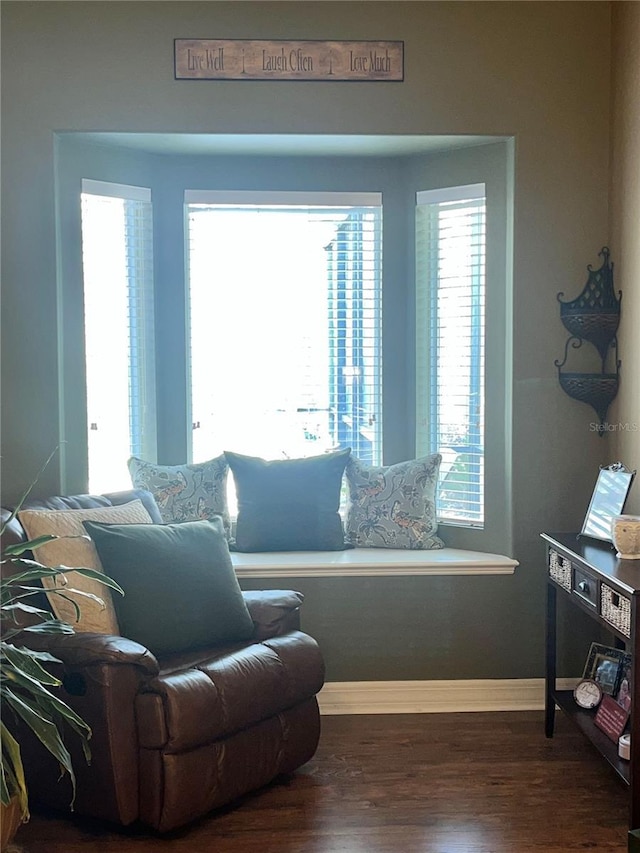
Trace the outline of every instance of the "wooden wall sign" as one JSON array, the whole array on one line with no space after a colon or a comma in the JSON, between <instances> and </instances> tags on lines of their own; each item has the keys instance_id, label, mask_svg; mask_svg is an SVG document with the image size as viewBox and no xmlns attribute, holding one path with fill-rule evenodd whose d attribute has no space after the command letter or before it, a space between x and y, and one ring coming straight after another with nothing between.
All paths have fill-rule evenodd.
<instances>
[{"instance_id":1,"label":"wooden wall sign","mask_svg":"<svg viewBox=\"0 0 640 853\"><path fill-rule=\"evenodd\" d=\"M326 41L175 39L175 79L243 80L403 81L404 68L403 41Z\"/></svg>"}]
</instances>

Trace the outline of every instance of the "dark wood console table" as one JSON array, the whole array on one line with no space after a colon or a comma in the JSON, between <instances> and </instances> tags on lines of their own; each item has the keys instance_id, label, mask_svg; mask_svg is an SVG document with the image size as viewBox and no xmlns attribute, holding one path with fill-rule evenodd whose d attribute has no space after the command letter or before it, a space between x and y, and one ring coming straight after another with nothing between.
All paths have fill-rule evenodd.
<instances>
[{"instance_id":1,"label":"dark wood console table","mask_svg":"<svg viewBox=\"0 0 640 853\"><path fill-rule=\"evenodd\" d=\"M556 705L574 722L629 787L630 810L629 823L632 828L640 827L640 641L637 618L640 589L640 560L619 560L608 543L567 533L543 533L542 538L546 541L547 561L546 670L545 733L548 738L553 736ZM610 631L616 639L617 645L633 655L631 735L631 761L619 759L617 746L594 724L595 710L583 710L575 703L572 691L556 689L556 604L558 595L564 595L570 603L581 609Z\"/></svg>"}]
</instances>

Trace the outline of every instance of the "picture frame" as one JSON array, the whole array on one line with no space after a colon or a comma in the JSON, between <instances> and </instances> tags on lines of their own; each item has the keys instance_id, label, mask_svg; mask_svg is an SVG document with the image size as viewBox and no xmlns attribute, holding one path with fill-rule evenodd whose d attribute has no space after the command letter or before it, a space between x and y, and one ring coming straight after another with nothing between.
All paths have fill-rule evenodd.
<instances>
[{"instance_id":1,"label":"picture frame","mask_svg":"<svg viewBox=\"0 0 640 853\"><path fill-rule=\"evenodd\" d=\"M618 687L615 696L617 703L625 710L630 712L631 708L632 662L632 654L625 653L621 664Z\"/></svg>"},{"instance_id":2,"label":"picture frame","mask_svg":"<svg viewBox=\"0 0 640 853\"><path fill-rule=\"evenodd\" d=\"M583 678L587 678L597 682L604 693L612 697L616 697L619 691L626 653L623 649L619 649L592 642L583 673Z\"/></svg>"},{"instance_id":3,"label":"picture frame","mask_svg":"<svg viewBox=\"0 0 640 853\"><path fill-rule=\"evenodd\" d=\"M617 462L605 467L601 467L586 515L580 535L598 539L612 543L611 523L614 517L622 514L627 497L636 472L629 469L621 462Z\"/></svg>"}]
</instances>

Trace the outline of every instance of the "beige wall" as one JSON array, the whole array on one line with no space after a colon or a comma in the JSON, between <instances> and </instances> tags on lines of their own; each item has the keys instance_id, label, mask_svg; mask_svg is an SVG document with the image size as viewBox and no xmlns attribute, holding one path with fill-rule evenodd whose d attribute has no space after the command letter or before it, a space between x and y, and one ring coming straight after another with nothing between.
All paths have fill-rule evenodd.
<instances>
[{"instance_id":1,"label":"beige wall","mask_svg":"<svg viewBox=\"0 0 640 853\"><path fill-rule=\"evenodd\" d=\"M621 387L609 420L618 429L611 434L611 456L640 471L640 2L619 2L613 4L612 59L611 230L612 256L616 263L615 286L623 293L619 339L621 366ZM626 511L640 515L640 485L636 482L629 499Z\"/></svg>"},{"instance_id":2,"label":"beige wall","mask_svg":"<svg viewBox=\"0 0 640 853\"><path fill-rule=\"evenodd\" d=\"M200 2L4 2L2 6L3 326L3 454L5 495L14 497L60 438L59 401L64 377L59 369L58 274L55 216L54 154L55 132L92 130L209 132L221 133L492 134L515 137L515 202L513 276L513 381L507 390L513 397L511 493L514 551L522 565L514 577L468 581L452 578L397 584L385 581L350 581L348 600L339 582L298 584L309 591L308 628L327 644L330 679L409 678L530 676L541 674L544 578L540 530L577 528L581 523L599 466L608 459L607 443L590 431L591 410L565 396L558 386L553 360L561 356L565 338L555 293L577 294L584 283L585 269L609 238L608 193L609 188L610 12L609 3L501 2L252 3ZM399 39L405 42L405 82L393 84L174 81L172 61L172 39L182 36L246 38ZM60 489L59 473L52 466L39 487L43 493ZM74 458L82 449L67 445L64 452ZM374 633L378 643L358 641Z\"/></svg>"}]
</instances>

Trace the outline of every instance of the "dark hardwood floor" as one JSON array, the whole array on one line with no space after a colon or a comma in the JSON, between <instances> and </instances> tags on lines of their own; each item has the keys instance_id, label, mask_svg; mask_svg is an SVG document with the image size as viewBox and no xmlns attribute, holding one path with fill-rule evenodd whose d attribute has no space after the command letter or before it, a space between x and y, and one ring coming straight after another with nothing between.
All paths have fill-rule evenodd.
<instances>
[{"instance_id":1,"label":"dark hardwood floor","mask_svg":"<svg viewBox=\"0 0 640 853\"><path fill-rule=\"evenodd\" d=\"M627 790L592 748L560 714L555 739L544 739L542 713L487 713L324 717L321 744L315 758L297 773L247 797L239 805L163 838L140 829L118 830L97 822L36 813L15 839L24 853L154 853L161 850L171 853L367 853L561 853L580 850L626 852Z\"/></svg>"}]
</instances>

